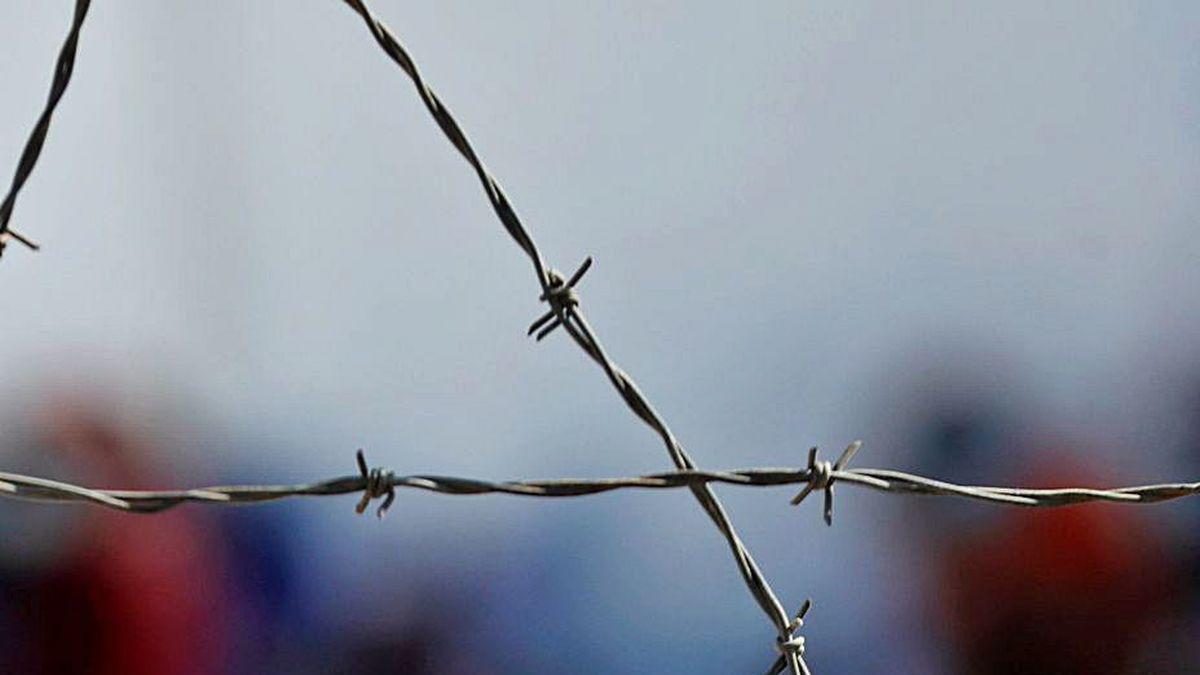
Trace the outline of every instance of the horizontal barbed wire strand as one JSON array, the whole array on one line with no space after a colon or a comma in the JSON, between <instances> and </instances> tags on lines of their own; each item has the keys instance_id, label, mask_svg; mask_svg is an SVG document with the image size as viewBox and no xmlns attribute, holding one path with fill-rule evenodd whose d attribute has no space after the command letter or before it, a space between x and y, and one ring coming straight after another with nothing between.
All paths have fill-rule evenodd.
<instances>
[{"instance_id":1,"label":"horizontal barbed wire strand","mask_svg":"<svg viewBox=\"0 0 1200 675\"><path fill-rule=\"evenodd\" d=\"M1065 507L1093 502L1147 504L1200 495L1200 482L1159 484L1114 488L1027 488L962 485L890 469L848 469L844 467L862 444L856 442L848 446L836 463L817 461L816 448L811 449L807 468L755 468L727 471L689 469L625 478L494 481L435 475L400 475L378 468L369 470L361 450L356 454L360 473L300 485L248 485L214 486L182 490L129 490L92 488L55 480L0 471L0 497L39 502L90 503L121 511L146 514L161 512L188 502L227 505L246 505L291 498L363 494L355 510L362 513L373 498L385 498L377 513L380 518L393 503L396 489L414 489L450 495L502 494L546 498L577 497L631 489L695 489L717 483L748 487L773 487L802 484L804 488L791 502L797 504L814 491L825 492L824 520L832 524L833 486L837 481L892 494L956 497L1000 504L1039 508ZM767 672L775 675L788 668L788 654L802 658L805 638L795 635L792 650L785 650ZM800 628L811 603L807 599L789 626L793 633Z\"/></svg>"},{"instance_id":2,"label":"horizontal barbed wire strand","mask_svg":"<svg viewBox=\"0 0 1200 675\"><path fill-rule=\"evenodd\" d=\"M550 311L531 326L530 333L540 329L539 340L561 324L585 353L601 367L630 409L659 435L677 469L690 470L697 467L679 442L631 378L609 358L578 306L579 301L573 287L590 265L590 257L568 281L560 273L546 266L535 244L497 181L487 169L453 116L424 80L415 62L392 32L371 11L362 0L342 0L364 20L380 47L411 79L428 111L448 139L475 171L496 214L504 227L531 260L542 290L541 299L550 305ZM739 537L722 505L707 484L689 485L698 501L727 541L744 581L761 608L775 626L778 633L777 646L781 647L788 666L795 675L811 675L802 657L802 644L794 634L800 618L790 618L747 548Z\"/></svg>"},{"instance_id":3,"label":"horizontal barbed wire strand","mask_svg":"<svg viewBox=\"0 0 1200 675\"><path fill-rule=\"evenodd\" d=\"M316 497L358 494L372 498L385 496L396 489L414 489L450 495L500 494L552 498L577 497L631 489L676 489L716 483L757 488L804 485L805 491L830 490L835 483L842 482L886 493L964 498L1000 504L1037 508L1065 507L1094 502L1129 504L1149 504L1200 495L1200 482L1158 484L1113 488L1027 488L961 485L896 470L868 468L832 470L826 480L820 467L788 468L761 467L723 471L688 469L630 477L496 481L426 474L400 475L380 469L368 469L360 450L359 473L304 484L286 485L229 485L177 490L132 490L92 488L50 479L0 471L0 496L32 501L90 503L121 511L152 514L189 502L232 505L251 504L295 497Z\"/></svg>"},{"instance_id":4,"label":"horizontal barbed wire strand","mask_svg":"<svg viewBox=\"0 0 1200 675\"><path fill-rule=\"evenodd\" d=\"M1000 504L1039 508L1064 507L1093 502L1147 504L1200 495L1200 482L1158 484L1116 488L1026 488L962 485L890 469L849 469L844 467L862 444L850 444L836 463L817 460L816 448L811 449L807 468L756 468L726 471L692 469L624 478L495 481L435 475L399 475L379 468L369 469L361 450L357 454L359 473L306 484L213 486L186 490L128 490L91 488L49 479L0 471L0 497L43 502L84 502L133 513L156 513L190 502L227 505L246 505L297 497L331 496L362 493L356 509L361 514L373 498L385 499L376 514L381 518L392 504L397 489L415 489L450 495L502 494L546 498L577 497L630 489L707 488L712 482L747 487L772 487L802 484L804 488L791 502L797 504L814 491L825 492L824 520L831 525L834 483L842 482L886 493L964 498ZM777 674L789 667L788 655L802 659L805 638L795 635L790 649L785 648L767 673ZM807 599L789 626L793 633L800 628L811 603Z\"/></svg>"},{"instance_id":5,"label":"horizontal barbed wire strand","mask_svg":"<svg viewBox=\"0 0 1200 675\"><path fill-rule=\"evenodd\" d=\"M69 84L73 72L79 36L92 0L76 0L73 20L58 57L48 99L27 141L17 166L11 185L0 206L0 256L11 239L18 241L32 250L38 250L39 246L32 240L11 229L10 222L18 195L31 174L39 158L48 133L52 117Z\"/></svg>"},{"instance_id":6,"label":"horizontal barbed wire strand","mask_svg":"<svg viewBox=\"0 0 1200 675\"><path fill-rule=\"evenodd\" d=\"M358 460L361 473L303 485L245 485L162 491L97 489L21 474L0 472L0 496L42 502L87 502L127 512L156 513L189 502L216 504L249 504L294 497L363 493L357 509L361 513L374 497L386 498L378 513L381 517L401 487L454 495L495 493L539 497L574 497L627 489L690 489L727 540L749 589L780 633L776 644L781 654L768 672L777 673L789 668L795 673L808 675L803 638L795 635L810 605L808 600L790 620L709 486L713 483L758 487L804 484L804 490L792 500L797 504L815 490L825 493L825 521L831 523L834 483L843 482L889 493L950 496L1028 507L1061 507L1089 502L1152 503L1200 494L1200 482L1160 484L1108 489L1080 488L1045 489L960 485L889 469L845 469L859 444L851 444L836 463L817 462L815 448L810 452L808 468L757 468L732 471L700 471L631 378L610 359L582 313L574 287L592 264L589 257L569 279L547 266L495 178L487 170L453 117L424 81L408 53L360 0L343 0L364 19L381 47L414 82L427 109L450 141L475 170L499 219L533 264L548 311L528 329L539 341L560 325L602 369L630 409L662 438L677 471L628 478L492 481L431 475L398 476L380 469L368 470L360 452ZM74 20L61 50L47 103L25 146L9 190L0 206L0 254L10 238L36 250L38 245L9 227L17 195L28 179L45 143L50 121L71 79L80 32L91 0L76 0Z\"/></svg>"}]
</instances>

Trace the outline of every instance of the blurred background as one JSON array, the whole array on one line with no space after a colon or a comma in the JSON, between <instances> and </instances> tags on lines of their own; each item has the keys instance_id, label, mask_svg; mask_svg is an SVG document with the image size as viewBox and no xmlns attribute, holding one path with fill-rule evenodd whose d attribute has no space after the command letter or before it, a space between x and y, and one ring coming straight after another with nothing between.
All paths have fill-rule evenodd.
<instances>
[{"instance_id":1,"label":"blurred background","mask_svg":"<svg viewBox=\"0 0 1200 675\"><path fill-rule=\"evenodd\" d=\"M1200 3L919 3L756 3L750 8L680 1L590 3L375 0L373 7L401 37L503 183L550 261L564 271L594 255L580 294L604 343L641 386L704 467L803 466L810 444L831 456L855 437L866 443L855 464L902 469L957 481L1048 486L1127 484L1195 479L1200 473L1200 237ZM354 472L353 450L393 470L504 479L633 475L671 467L663 448L562 333L535 344L523 330L543 310L528 263L495 220L477 182L353 12L331 0L95 3L84 29L75 76L12 224L44 245L38 255L13 246L0 265L5 310L0 321L0 468L111 488L304 481ZM191 506L150 518L80 507L0 504L0 671L26 673L739 673L765 670L775 633L744 588L724 543L687 492L624 493L557 501L402 493L385 522L353 516L354 497L222 509ZM834 528L823 526L816 501L789 508L790 490L719 489L746 541L789 608L811 595L808 660L817 673L1200 673L1200 503L1030 511L840 489ZM23 0L0 10L0 170L11 170L44 100L72 3Z\"/></svg>"}]
</instances>

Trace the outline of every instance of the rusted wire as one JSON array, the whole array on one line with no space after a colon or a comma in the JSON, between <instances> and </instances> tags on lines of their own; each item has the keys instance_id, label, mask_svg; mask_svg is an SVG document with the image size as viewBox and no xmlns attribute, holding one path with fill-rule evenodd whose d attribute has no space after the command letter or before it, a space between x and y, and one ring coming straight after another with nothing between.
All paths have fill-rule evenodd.
<instances>
[{"instance_id":1,"label":"rusted wire","mask_svg":"<svg viewBox=\"0 0 1200 675\"><path fill-rule=\"evenodd\" d=\"M11 185L0 206L0 256L11 238L37 251L39 247L34 241L11 229L10 222L17 197L33 170L39 158L48 133L52 117L69 84L73 72L80 32L92 0L76 0L73 21L59 53L47 102L28 139L18 163Z\"/></svg>"}]
</instances>

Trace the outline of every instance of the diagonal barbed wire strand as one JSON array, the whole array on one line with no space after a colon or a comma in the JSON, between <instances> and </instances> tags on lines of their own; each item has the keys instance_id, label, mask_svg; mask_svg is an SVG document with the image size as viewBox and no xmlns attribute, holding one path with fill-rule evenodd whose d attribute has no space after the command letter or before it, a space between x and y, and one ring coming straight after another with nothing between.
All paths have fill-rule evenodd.
<instances>
[{"instance_id":1,"label":"diagonal barbed wire strand","mask_svg":"<svg viewBox=\"0 0 1200 675\"><path fill-rule=\"evenodd\" d=\"M11 229L10 222L18 194L24 186L39 158L47 136L52 117L69 84L73 72L80 32L92 0L76 0L73 20L58 57L48 99L25 145L9 189L0 205L0 255L10 239L18 241L32 250L38 250L39 246L34 241Z\"/></svg>"},{"instance_id":2,"label":"diagonal barbed wire strand","mask_svg":"<svg viewBox=\"0 0 1200 675\"><path fill-rule=\"evenodd\" d=\"M538 338L543 337L559 325L563 326L579 347L601 367L630 409L659 435L677 469L694 470L696 466L668 426L642 393L631 377L612 361L584 317L573 287L590 265L589 258L568 281L558 272L546 266L536 246L495 177L489 172L453 116L424 80L415 62L392 32L376 17L362 0L342 0L364 20L379 46L411 79L428 111L448 139L475 171L496 214L504 227L531 260L542 290L541 299L549 304L553 318L543 317L531 326L530 333L548 321ZM811 675L802 657L803 645L794 634L800 618L790 618L748 549L741 540L723 506L707 484L689 485L695 497L727 541L744 581L761 608L775 626L778 633L778 644L791 671L797 675Z\"/></svg>"},{"instance_id":3,"label":"diagonal barbed wire strand","mask_svg":"<svg viewBox=\"0 0 1200 675\"><path fill-rule=\"evenodd\" d=\"M399 475L379 468L369 469L361 451L357 455L359 473L300 485L231 485L182 490L138 490L100 489L16 473L0 472L0 497L46 502L84 502L132 513L157 513L189 502L232 505L258 503L296 497L327 496L362 493L356 509L361 514L374 498L384 499L376 514L381 517L392 504L398 489L416 489L451 495L504 494L537 497L575 497L629 489L689 489L726 540L749 591L776 628L778 657L767 672L775 675L789 669L796 675L811 675L803 657L806 643L798 633L812 604L807 599L795 615L788 615L735 529L724 508L711 489L712 484L758 487L804 485L791 502L797 505L815 490L824 493L824 520L831 525L835 483L846 483L888 493L954 497L1027 507L1060 507L1090 502L1153 503L1200 494L1200 482L1160 484L1106 489L1084 488L1025 488L961 485L890 469L852 469L847 466L862 443L851 443L835 462L819 461L816 447L810 450L806 468L756 468L727 471L700 470L630 376L611 359L582 312L576 286L593 264L588 257L569 278L547 265L497 180L487 169L453 116L424 80L412 58L391 31L376 17L362 0L343 0L364 20L380 47L411 79L428 111L451 143L474 169L500 222L532 262L547 310L528 329L540 341L560 326L601 369L632 412L658 434L677 470L628 478L493 481L434 475ZM39 158L54 113L70 82L80 33L91 1L76 0L73 22L59 54L48 100L25 146L9 190L0 206L0 254L11 238L35 250L39 246L9 226L16 199Z\"/></svg>"}]
</instances>

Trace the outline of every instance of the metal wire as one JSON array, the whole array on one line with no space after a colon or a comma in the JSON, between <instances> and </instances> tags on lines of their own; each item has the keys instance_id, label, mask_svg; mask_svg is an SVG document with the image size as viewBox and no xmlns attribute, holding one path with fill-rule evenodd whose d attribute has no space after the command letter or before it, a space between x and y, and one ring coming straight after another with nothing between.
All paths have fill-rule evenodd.
<instances>
[{"instance_id":1,"label":"metal wire","mask_svg":"<svg viewBox=\"0 0 1200 675\"><path fill-rule=\"evenodd\" d=\"M385 24L373 14L363 0L344 0L365 22L378 44L412 81L428 111L448 139L475 171L497 216L506 230L531 260L542 292L540 298L549 304L549 312L530 326L530 333L542 327L538 335L539 340L559 326L563 327L581 349L599 365L630 409L659 435L676 469L691 470L697 466L630 376L608 356L583 314L574 287L590 265L589 258L569 280L545 264L538 249L495 177L488 171L454 117L425 81L411 56ZM707 484L693 484L688 487L724 537L734 557L744 581L761 608L777 629L779 645L789 645L781 656L795 675L810 675L802 656L802 643L795 639L796 619L788 615L748 549L741 540L722 505Z\"/></svg>"},{"instance_id":2,"label":"metal wire","mask_svg":"<svg viewBox=\"0 0 1200 675\"><path fill-rule=\"evenodd\" d=\"M360 473L295 485L229 485L177 490L127 490L94 488L16 473L0 472L0 497L42 502L89 503L132 513L156 513L190 502L226 505L244 505L296 497L317 497L361 494L364 499L356 508L361 514L373 498L386 499L376 515L383 517L399 489L413 489L449 495L500 494L549 498L579 497L629 489L669 490L716 483L755 488L804 485L802 496L791 501L796 505L810 492L820 490L830 497L834 483L841 482L886 493L964 498L1000 504L1037 508L1067 507L1092 502L1147 504L1200 495L1200 482L1159 484L1116 488L1023 488L961 485L891 469L836 469L826 473L819 465L800 468L752 468L721 471L689 469L631 477L499 481L425 474L401 475L379 468L368 468L361 450L356 454ZM826 521L831 525L831 508L827 504Z\"/></svg>"},{"instance_id":3,"label":"metal wire","mask_svg":"<svg viewBox=\"0 0 1200 675\"><path fill-rule=\"evenodd\" d=\"M64 94L70 81L73 71L80 32L92 0L76 0L73 20L58 57L48 99L27 141L19 161L10 187L0 206L0 256L11 239L18 241L32 250L38 250L39 246L33 241L10 228L10 221L17 197L30 175L39 158L47 136L52 116Z\"/></svg>"},{"instance_id":4,"label":"metal wire","mask_svg":"<svg viewBox=\"0 0 1200 675\"><path fill-rule=\"evenodd\" d=\"M84 502L132 513L157 513L190 502L225 505L246 505L297 497L320 497L362 493L355 510L361 515L375 498L384 500L375 513L382 518L396 498L396 489L414 489L450 495L502 494L546 498L578 497L628 489L706 489L714 483L748 487L768 487L804 484L803 490L790 501L796 506L815 490L825 492L824 520L832 525L834 483L841 482L887 493L965 498L1000 504L1039 508L1071 506L1091 502L1110 502L1126 504L1146 504L1200 495L1200 482L1159 484L1116 488L1025 488L961 485L890 469L850 469L845 467L862 444L856 441L846 448L836 463L818 460L817 448L811 448L806 468L755 468L725 471L710 471L691 468L649 475L615 478L496 481L435 475L398 475L380 468L369 468L360 449L356 455L359 473L300 485L246 485L214 486L181 490L133 490L99 489L14 473L0 472L0 497L43 502ZM790 666L793 655L803 669L804 638L797 634L812 603L806 599L798 613L786 625L792 637L775 641L781 653L767 673L778 674Z\"/></svg>"},{"instance_id":5,"label":"metal wire","mask_svg":"<svg viewBox=\"0 0 1200 675\"><path fill-rule=\"evenodd\" d=\"M378 468L369 469L360 450L357 456L359 473L301 485L236 485L160 491L100 489L14 473L0 472L0 497L46 502L85 502L132 513L157 513L188 502L211 504L250 504L295 497L327 496L362 493L355 510L362 514L374 499L384 499L376 512L381 518L394 501L398 489L408 488L453 495L506 494L536 497L574 497L628 489L689 489L727 542L746 586L777 631L775 647L779 654L767 672L774 674L789 670L795 675L811 675L804 658L805 640L798 633L812 604L806 599L796 614L788 615L710 487L716 483L750 487L804 485L791 503L798 504L814 491L824 492L824 520L832 524L834 485L840 482L890 493L948 496L1028 507L1057 507L1096 501L1145 504L1199 494L1200 483L1176 483L1109 489L1074 488L1040 489L960 485L895 470L846 468L861 444L850 444L836 462L819 461L816 448L811 449L806 468L756 468L731 471L700 470L631 377L612 360L584 316L576 286L593 264L588 257L569 278L548 265L497 180L486 168L456 120L424 80L413 59L392 32L372 13L363 0L342 0L363 19L378 44L411 80L426 108L449 141L474 170L501 224L531 261L547 311L527 329L539 341L561 327L600 368L631 411L660 437L676 470L630 478L493 481L432 475L400 475ZM70 81L80 32L91 0L76 0L74 20L59 56L48 101L29 138L9 190L0 207L0 254L10 237L35 250L38 245L8 227L16 197L30 175L46 139L51 118Z\"/></svg>"},{"instance_id":6,"label":"metal wire","mask_svg":"<svg viewBox=\"0 0 1200 675\"><path fill-rule=\"evenodd\" d=\"M306 484L290 485L229 485L180 490L128 490L92 488L49 479L0 471L0 497L39 502L90 503L121 511L146 514L161 512L189 502L224 505L247 505L298 497L322 497L362 493L355 510L361 515L375 498L385 499L375 513L381 519L394 502L397 489L414 489L450 495L502 494L546 498L577 497L631 489L661 490L683 488L694 490L716 483L747 487L771 487L804 484L803 490L790 501L796 506L815 490L825 492L824 520L832 525L833 486L838 481L886 493L954 497L1034 508L1065 507L1091 502L1146 504L1200 495L1200 482L1159 484L1116 488L1023 488L961 485L890 469L849 469L845 467L862 443L852 443L835 464L817 460L817 448L811 448L807 468L755 468L725 471L685 469L636 477L499 481L435 475L401 475L379 468L369 468L361 449L355 454L360 474L342 476ZM802 658L806 641L796 634L812 604L808 599L787 626L793 635L788 642L777 640L781 655L767 672L782 673L793 655Z\"/></svg>"}]
</instances>

